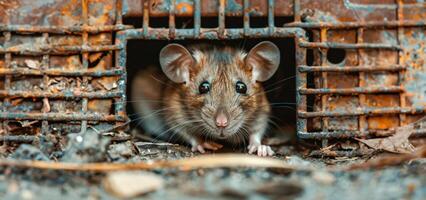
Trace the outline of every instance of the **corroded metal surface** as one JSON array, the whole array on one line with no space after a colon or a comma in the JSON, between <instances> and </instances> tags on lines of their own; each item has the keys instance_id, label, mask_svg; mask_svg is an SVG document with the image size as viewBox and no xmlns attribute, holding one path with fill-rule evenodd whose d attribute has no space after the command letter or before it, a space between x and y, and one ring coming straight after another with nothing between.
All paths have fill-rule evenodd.
<instances>
[{"instance_id":1,"label":"corroded metal surface","mask_svg":"<svg viewBox=\"0 0 426 200\"><path fill-rule=\"evenodd\" d=\"M40 120L41 133L49 131L49 122L65 120L81 121L81 131L97 121L109 121L121 126L126 118L125 108L126 72L126 47L128 39L150 40L217 39L270 38L294 38L296 46L296 70L298 114L298 137L309 139L322 139L325 146L329 138L374 137L388 132L393 128L413 122L424 116L426 110L425 29L426 6L424 2L411 0L332 0L324 1L302 0L285 1L281 0L215 0L211 1L191 0L138 0L4 1L0 1L0 26L0 56L0 75L5 77L1 84L0 95L3 99L0 118L4 120L3 127L5 136L9 134L8 123L16 118ZM129 17L138 17L142 20L141 29L122 24L122 15ZM152 17L168 17L168 24L163 28L154 28L150 22ZM176 18L185 16L192 19L193 27L183 28L177 27ZM201 18L217 16L217 28L204 28ZM228 28L225 22L228 17L239 17L242 21L241 27ZM265 27L251 27L251 16L265 18ZM330 61L331 51L343 52L343 57L338 62ZM277 16L293 17L293 22L285 24L277 24ZM313 50L313 63L306 63L307 50ZM307 97L313 97L314 105L308 105ZM313 75L312 83L308 83L308 75ZM417 135L424 135L421 130ZM307 32L312 33L308 39Z\"/></svg>"},{"instance_id":2,"label":"corroded metal surface","mask_svg":"<svg viewBox=\"0 0 426 200\"><path fill-rule=\"evenodd\" d=\"M308 131L299 131L298 137L316 139L343 138L382 136L382 132L405 124L413 122L422 117L426 110L424 92L425 88L420 81L424 68L424 41L423 37L425 24L423 19L426 12L425 4L414 2L352 1L330 1L326 4L320 5L315 3L302 5L300 10L305 22L294 22L284 26L289 27L302 27L313 31L313 41L301 46L315 50L313 67L305 66L300 66L299 70L305 73L314 73L315 88L299 88L299 92L308 95L314 95L315 101L313 111L299 110L299 117L308 118ZM340 63L332 63L327 59L328 49L343 49L347 54Z\"/></svg>"},{"instance_id":3,"label":"corroded metal surface","mask_svg":"<svg viewBox=\"0 0 426 200\"><path fill-rule=\"evenodd\" d=\"M22 1L0 1L0 33L0 73L2 77L0 84L1 112L0 112L2 140L27 142L41 135L76 131L76 123L78 132L84 132L89 127L108 124L112 127L127 119L123 107L114 106L122 101L125 94L125 82L119 80L125 75L125 69L114 66L113 57L114 53L125 48L113 42L113 34L118 31L132 28L121 23L122 2L113 0L74 0ZM28 135L19 135L23 132Z\"/></svg>"},{"instance_id":4,"label":"corroded metal surface","mask_svg":"<svg viewBox=\"0 0 426 200\"><path fill-rule=\"evenodd\" d=\"M312 49L314 53L314 66L301 65L297 67L298 133L301 138L321 139L351 137L371 137L379 132L409 123L421 117L426 109L423 88L417 80L424 76L423 66L415 68L412 62L416 60L417 64L423 64L424 58L420 55L424 45L423 30L425 23L422 19L426 12L424 3L413 1L403 1L342 0L316 1L306 0L284 1L254 1L263 3L258 5L252 1L212 1L208 3L197 1L143 1L137 2L129 0L126 5L134 5L123 12L130 16L144 16L142 29L126 31L131 38L152 40L159 39L229 39L270 37L275 38L288 37L284 32L291 29L282 28L274 22L274 16L294 16L294 22L282 25L286 27L304 28L313 32L311 42L302 37L303 31L295 36L297 47L296 60L298 64L306 62L306 55L304 49ZM194 29L176 29L174 22L175 16L189 16L194 18ZM149 24L149 17L161 17L169 15L169 29L151 28ZM200 16L218 16L218 28L204 28L200 23ZM226 16L242 16L243 28L225 28ZM341 49L346 52L344 58L338 63L333 63L328 60L329 49ZM250 16L264 16L268 21L266 28L250 28ZM314 88L307 88L307 73L314 73ZM310 94L316 99L312 111L308 111L307 98ZM187 5L182 12L180 4ZM409 57L403 54L414 54ZM410 106L413 101L416 106ZM415 78L418 82L411 82Z\"/></svg>"}]
</instances>

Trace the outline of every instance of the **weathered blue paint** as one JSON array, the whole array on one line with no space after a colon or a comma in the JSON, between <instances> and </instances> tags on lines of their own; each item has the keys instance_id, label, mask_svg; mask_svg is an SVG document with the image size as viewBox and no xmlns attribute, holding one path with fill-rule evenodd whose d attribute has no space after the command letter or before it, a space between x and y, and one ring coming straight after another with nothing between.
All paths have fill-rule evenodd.
<instances>
[{"instance_id":1,"label":"weathered blue paint","mask_svg":"<svg viewBox=\"0 0 426 200\"><path fill-rule=\"evenodd\" d=\"M243 6L234 0L227 0L226 2L226 6L225 11L228 12L240 12L242 10Z\"/></svg>"}]
</instances>

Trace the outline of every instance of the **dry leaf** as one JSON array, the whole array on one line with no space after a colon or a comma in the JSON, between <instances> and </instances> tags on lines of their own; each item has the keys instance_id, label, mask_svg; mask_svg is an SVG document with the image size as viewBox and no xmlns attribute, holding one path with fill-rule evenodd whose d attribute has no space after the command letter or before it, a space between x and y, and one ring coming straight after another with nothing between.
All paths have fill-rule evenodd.
<instances>
[{"instance_id":1,"label":"dry leaf","mask_svg":"<svg viewBox=\"0 0 426 200\"><path fill-rule=\"evenodd\" d=\"M27 67L33 69L38 69L40 68L40 64L39 61L33 60L26 60L24 61Z\"/></svg>"},{"instance_id":2,"label":"dry leaf","mask_svg":"<svg viewBox=\"0 0 426 200\"><path fill-rule=\"evenodd\" d=\"M32 125L37 123L39 121L35 120L37 121L30 121L24 120L26 121L20 122L22 127L31 127Z\"/></svg>"},{"instance_id":3,"label":"dry leaf","mask_svg":"<svg viewBox=\"0 0 426 200\"><path fill-rule=\"evenodd\" d=\"M117 83L115 82L117 81L114 77L110 78L112 77L105 77L107 78L103 78L96 81L105 89L109 91L118 87Z\"/></svg>"},{"instance_id":4,"label":"dry leaf","mask_svg":"<svg viewBox=\"0 0 426 200\"><path fill-rule=\"evenodd\" d=\"M415 149L408 139L413 132L414 130L414 125L411 124L406 126L400 127L397 128L394 135L385 138L365 139L355 139L357 140L376 150L382 150L394 153L413 153Z\"/></svg>"},{"instance_id":5,"label":"dry leaf","mask_svg":"<svg viewBox=\"0 0 426 200\"><path fill-rule=\"evenodd\" d=\"M390 166L396 166L408 161L414 160L415 159L426 158L426 145L419 147L413 152L415 153L405 154L401 154L395 155L395 154L383 156L373 159L366 161L368 162L357 163L353 164L346 168L346 170L352 170L367 169L372 168L379 169Z\"/></svg>"},{"instance_id":6,"label":"dry leaf","mask_svg":"<svg viewBox=\"0 0 426 200\"><path fill-rule=\"evenodd\" d=\"M164 183L163 179L159 176L153 173L143 172L126 172L114 172L107 174L107 175L103 182L105 189L112 194L119 198L130 198L134 197L151 192L163 187Z\"/></svg>"}]
</instances>

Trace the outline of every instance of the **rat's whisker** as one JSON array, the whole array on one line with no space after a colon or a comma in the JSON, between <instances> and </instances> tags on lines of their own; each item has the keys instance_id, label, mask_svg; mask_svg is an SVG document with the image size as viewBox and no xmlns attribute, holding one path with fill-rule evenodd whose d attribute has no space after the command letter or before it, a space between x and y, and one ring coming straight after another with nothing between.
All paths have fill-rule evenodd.
<instances>
[{"instance_id":1,"label":"rat's whisker","mask_svg":"<svg viewBox=\"0 0 426 200\"><path fill-rule=\"evenodd\" d=\"M296 78L296 75L292 76L282 79L271 84L266 86L265 89L269 89L269 87L274 86L278 84L282 83L291 79Z\"/></svg>"}]
</instances>

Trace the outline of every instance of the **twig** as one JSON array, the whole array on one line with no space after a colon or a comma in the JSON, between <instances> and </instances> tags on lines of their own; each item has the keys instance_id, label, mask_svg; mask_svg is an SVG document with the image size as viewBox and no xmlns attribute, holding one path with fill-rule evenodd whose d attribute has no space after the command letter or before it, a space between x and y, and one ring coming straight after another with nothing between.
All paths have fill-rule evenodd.
<instances>
[{"instance_id":1,"label":"twig","mask_svg":"<svg viewBox=\"0 0 426 200\"><path fill-rule=\"evenodd\" d=\"M222 154L220 155L203 155L180 160L171 160L150 162L150 163L145 162L135 163L73 163L57 162L35 161L11 160L6 159L0 160L0 166L24 168L30 168L50 170L81 171L94 171L98 172L122 170L150 170L160 168L179 168L182 170L188 170L202 168L236 167L249 167L270 168L292 170L312 170L314 169L287 164L282 160L271 158L264 158L251 155L237 154Z\"/></svg>"}]
</instances>

